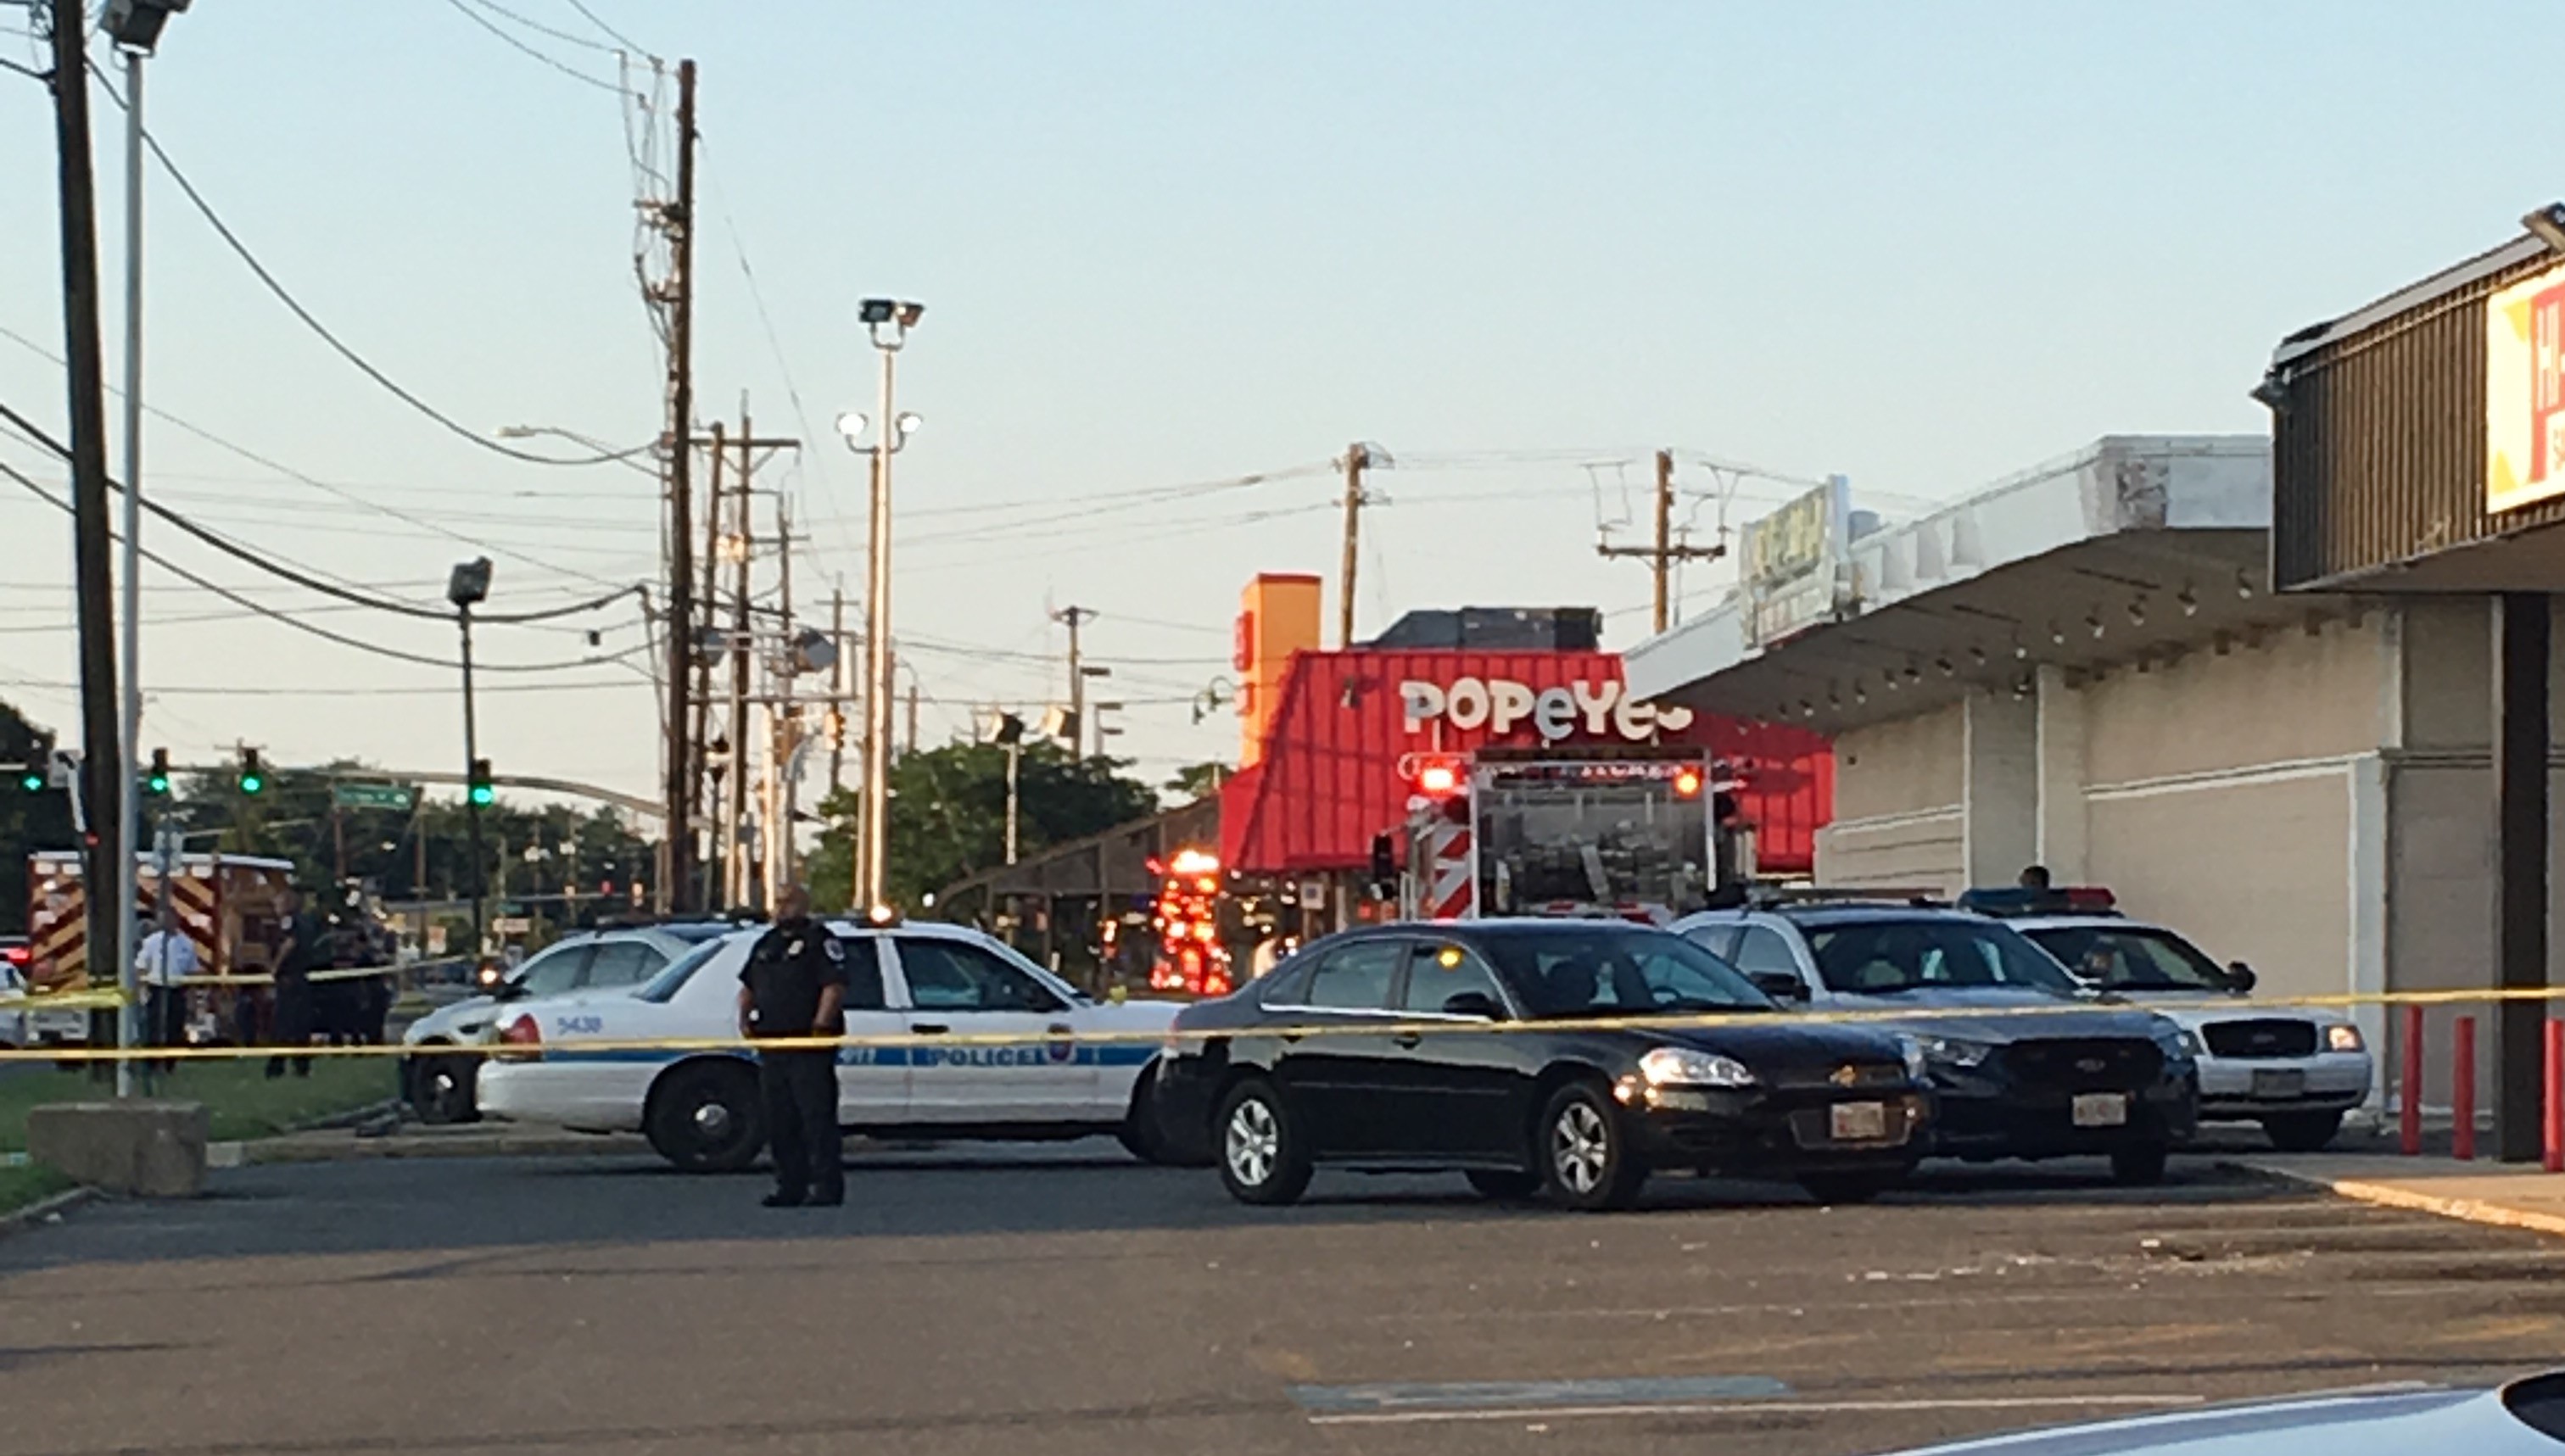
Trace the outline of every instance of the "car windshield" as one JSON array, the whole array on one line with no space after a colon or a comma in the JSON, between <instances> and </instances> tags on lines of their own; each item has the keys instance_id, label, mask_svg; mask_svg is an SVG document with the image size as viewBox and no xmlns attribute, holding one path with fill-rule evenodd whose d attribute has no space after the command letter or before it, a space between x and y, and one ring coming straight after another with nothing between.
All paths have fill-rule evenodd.
<instances>
[{"instance_id":1,"label":"car windshield","mask_svg":"<svg viewBox=\"0 0 2565 1456\"><path fill-rule=\"evenodd\" d=\"M1825 984L1834 991L1852 994L1895 994L1941 987L2018 987L2062 994L2074 994L2079 984L2056 962L2012 929L1993 922L1956 916L1909 919L1866 919L1808 926L1803 931Z\"/></svg>"},{"instance_id":2,"label":"car windshield","mask_svg":"<svg viewBox=\"0 0 2565 1456\"><path fill-rule=\"evenodd\" d=\"M2031 929L2023 933L2082 979L2099 986L2116 989L2228 990L2231 984L2227 974L2199 949L2169 931L2122 926L2056 926Z\"/></svg>"},{"instance_id":3,"label":"car windshield","mask_svg":"<svg viewBox=\"0 0 2565 1456\"><path fill-rule=\"evenodd\" d=\"M1767 1011L1774 1004L1733 967L1684 937L1662 932L1601 927L1562 929L1483 936L1477 943L1497 965L1516 999L1532 1019L1654 1014L1691 1011Z\"/></svg>"},{"instance_id":4,"label":"car windshield","mask_svg":"<svg viewBox=\"0 0 2565 1456\"><path fill-rule=\"evenodd\" d=\"M663 968L640 987L634 994L637 1000L661 1003L669 1001L698 969L717 955L724 941L716 937L706 941Z\"/></svg>"}]
</instances>

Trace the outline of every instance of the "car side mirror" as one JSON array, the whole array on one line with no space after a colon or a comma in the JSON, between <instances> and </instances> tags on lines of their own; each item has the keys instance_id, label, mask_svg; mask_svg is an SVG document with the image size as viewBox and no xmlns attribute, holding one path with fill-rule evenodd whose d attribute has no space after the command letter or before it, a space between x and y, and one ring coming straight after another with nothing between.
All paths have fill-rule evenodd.
<instances>
[{"instance_id":1,"label":"car side mirror","mask_svg":"<svg viewBox=\"0 0 2565 1456\"><path fill-rule=\"evenodd\" d=\"M2249 993L2257 983L2257 975L2245 962L2238 960L2228 964L2226 975L2232 988L2239 993Z\"/></svg>"},{"instance_id":2,"label":"car side mirror","mask_svg":"<svg viewBox=\"0 0 2565 1456\"><path fill-rule=\"evenodd\" d=\"M1756 987L1769 997L1782 1001L1805 1001L1809 999L1809 993L1803 980L1794 972L1774 970L1749 972L1749 978Z\"/></svg>"},{"instance_id":3,"label":"car side mirror","mask_svg":"<svg viewBox=\"0 0 2565 1456\"><path fill-rule=\"evenodd\" d=\"M1472 1017L1492 1021L1504 1019L1504 1008L1494 996L1482 991L1463 991L1450 996L1443 1004L1442 1010L1447 1015Z\"/></svg>"}]
</instances>

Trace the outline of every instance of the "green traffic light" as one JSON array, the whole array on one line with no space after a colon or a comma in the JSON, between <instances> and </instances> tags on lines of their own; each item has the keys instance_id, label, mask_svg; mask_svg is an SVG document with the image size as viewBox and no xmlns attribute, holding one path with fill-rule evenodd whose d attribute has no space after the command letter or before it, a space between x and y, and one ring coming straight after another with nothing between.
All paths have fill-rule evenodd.
<instances>
[{"instance_id":1,"label":"green traffic light","mask_svg":"<svg viewBox=\"0 0 2565 1456\"><path fill-rule=\"evenodd\" d=\"M43 791L47 785L47 778L41 771L29 770L23 774L20 781L23 790L31 793Z\"/></svg>"},{"instance_id":2,"label":"green traffic light","mask_svg":"<svg viewBox=\"0 0 2565 1456\"><path fill-rule=\"evenodd\" d=\"M471 786L469 792L470 801L476 806L488 806L495 801L495 791L491 785L475 783Z\"/></svg>"},{"instance_id":3,"label":"green traffic light","mask_svg":"<svg viewBox=\"0 0 2565 1456\"><path fill-rule=\"evenodd\" d=\"M255 795L263 791L264 781L261 776L254 774L243 774L239 780L239 787L243 793Z\"/></svg>"}]
</instances>

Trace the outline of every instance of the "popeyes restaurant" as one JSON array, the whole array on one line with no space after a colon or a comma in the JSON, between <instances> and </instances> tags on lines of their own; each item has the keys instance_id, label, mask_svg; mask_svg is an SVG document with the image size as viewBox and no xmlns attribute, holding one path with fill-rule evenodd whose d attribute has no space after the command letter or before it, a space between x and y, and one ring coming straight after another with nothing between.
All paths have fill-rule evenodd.
<instances>
[{"instance_id":1,"label":"popeyes restaurant","mask_svg":"<svg viewBox=\"0 0 2565 1456\"><path fill-rule=\"evenodd\" d=\"M1719 766L1739 818L1752 827L1754 869L1764 879L1804 879L1813 867L1815 837L1831 811L1834 769L1824 738L1802 728L1752 723L1644 702L1627 692L1620 655L1598 648L1599 616L1589 610L1473 610L1410 614L1371 642L1337 650L1320 649L1321 585L1313 575L1265 574L1244 592L1236 637L1241 769L1221 790L1221 859L1241 881L1262 885L1279 934L1301 938L1397 914L1397 900L1381 891L1380 843L1408 822L1439 776L1488 754L1591 764L1599 774L1690 749Z\"/></svg>"}]
</instances>

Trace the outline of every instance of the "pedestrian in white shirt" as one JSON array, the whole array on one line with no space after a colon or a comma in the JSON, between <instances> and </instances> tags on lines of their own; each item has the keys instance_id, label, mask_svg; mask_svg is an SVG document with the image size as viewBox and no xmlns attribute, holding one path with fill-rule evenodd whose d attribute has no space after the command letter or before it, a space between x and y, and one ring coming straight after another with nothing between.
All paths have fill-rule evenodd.
<instances>
[{"instance_id":1,"label":"pedestrian in white shirt","mask_svg":"<svg viewBox=\"0 0 2565 1456\"><path fill-rule=\"evenodd\" d=\"M178 930L147 929L137 948L135 970L144 995L143 1039L150 1045L169 1047L184 1045L186 1037L186 990L183 982L199 970L199 959L192 940ZM174 1062L162 1062L162 1070L174 1070Z\"/></svg>"}]
</instances>

